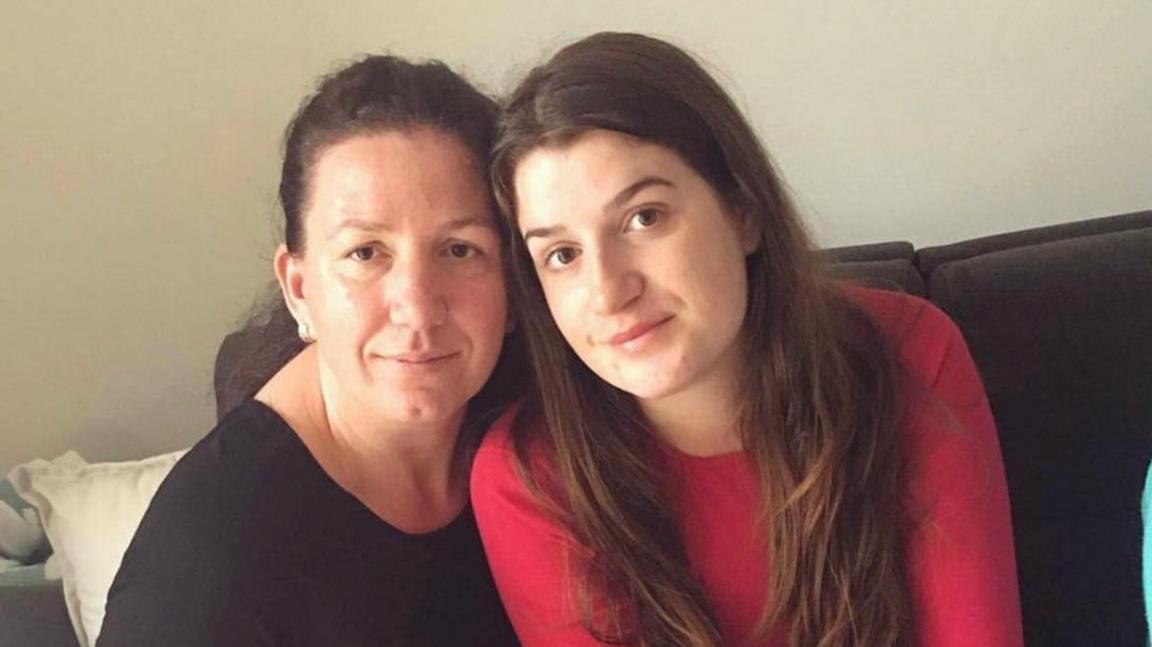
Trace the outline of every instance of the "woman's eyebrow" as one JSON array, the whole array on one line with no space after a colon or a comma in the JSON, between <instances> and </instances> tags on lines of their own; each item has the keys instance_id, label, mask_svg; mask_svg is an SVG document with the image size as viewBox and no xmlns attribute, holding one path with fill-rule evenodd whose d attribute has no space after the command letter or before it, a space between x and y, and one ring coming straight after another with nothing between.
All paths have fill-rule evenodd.
<instances>
[{"instance_id":1,"label":"woman's eyebrow","mask_svg":"<svg viewBox=\"0 0 1152 647\"><path fill-rule=\"evenodd\" d=\"M497 229L491 217L477 216L469 216L452 220L448 222L443 226L443 230L448 231L452 231L472 227L479 227L487 229Z\"/></svg>"},{"instance_id":2,"label":"woman's eyebrow","mask_svg":"<svg viewBox=\"0 0 1152 647\"><path fill-rule=\"evenodd\" d=\"M385 223L366 219L354 218L346 218L337 223L328 233L326 240L330 240L335 238L343 231L349 229L353 229L370 232L386 231L391 228Z\"/></svg>"},{"instance_id":3,"label":"woman's eyebrow","mask_svg":"<svg viewBox=\"0 0 1152 647\"><path fill-rule=\"evenodd\" d=\"M347 218L337 223L330 232L327 239L336 238L343 230L352 229L369 232L390 232L394 231L393 225L387 222L356 218ZM440 229L445 232L454 231L471 227L477 227L494 230L495 226L488 217L480 216L468 216L447 221Z\"/></svg>"},{"instance_id":4,"label":"woman's eyebrow","mask_svg":"<svg viewBox=\"0 0 1152 647\"><path fill-rule=\"evenodd\" d=\"M630 200L641 191L652 186L661 186L674 187L673 183L667 179L656 176L647 176L635 182L622 190L603 207L603 211L608 212L619 208Z\"/></svg>"},{"instance_id":5,"label":"woman's eyebrow","mask_svg":"<svg viewBox=\"0 0 1152 647\"><path fill-rule=\"evenodd\" d=\"M601 211L606 212L618 209L625 204L641 191L652 186L660 186L675 187L674 183L666 179L655 176L646 176L626 187L604 205ZM546 238L560 233L567 229L562 225L549 226L531 229L522 234L525 242L534 237Z\"/></svg>"},{"instance_id":6,"label":"woman's eyebrow","mask_svg":"<svg viewBox=\"0 0 1152 647\"><path fill-rule=\"evenodd\" d=\"M531 229L522 234L525 242L534 237L543 238L547 238L567 230L567 228L562 225L551 226Z\"/></svg>"}]
</instances>

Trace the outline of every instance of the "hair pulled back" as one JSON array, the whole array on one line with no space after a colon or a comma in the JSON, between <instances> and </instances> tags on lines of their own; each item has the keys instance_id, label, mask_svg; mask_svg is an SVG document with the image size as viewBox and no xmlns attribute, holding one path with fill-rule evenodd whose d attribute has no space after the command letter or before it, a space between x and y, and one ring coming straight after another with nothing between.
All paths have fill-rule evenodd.
<instances>
[{"instance_id":1,"label":"hair pulled back","mask_svg":"<svg viewBox=\"0 0 1152 647\"><path fill-rule=\"evenodd\" d=\"M493 140L497 107L494 101L477 90L466 80L438 61L412 62L395 56L376 55L366 57L321 79L316 91L303 102L286 130L279 194L285 218L285 242L291 253L303 252L304 212L308 205L312 170L320 155L330 147L353 137L391 131L407 131L423 127L437 130L456 139L474 157L480 168L486 168L489 150Z\"/></svg>"},{"instance_id":2,"label":"hair pulled back","mask_svg":"<svg viewBox=\"0 0 1152 647\"><path fill-rule=\"evenodd\" d=\"M431 128L456 140L472 155L481 174L487 173L488 154L494 139L497 108L495 101L472 86L468 81L439 61L414 62L392 55L368 55L320 78L315 91L304 99L285 131L279 197L284 217L285 246L294 254L305 254L305 225L315 164L326 150L351 138L389 132ZM220 389L233 404L254 394L268 379L306 346L296 334L296 324L277 290L258 304L241 334L247 338L243 354L234 361L235 369L227 374ZM504 347L491 379L471 401L465 430L461 430L463 444L470 447L497 412L524 389L523 345L515 335L505 338Z\"/></svg>"}]
</instances>

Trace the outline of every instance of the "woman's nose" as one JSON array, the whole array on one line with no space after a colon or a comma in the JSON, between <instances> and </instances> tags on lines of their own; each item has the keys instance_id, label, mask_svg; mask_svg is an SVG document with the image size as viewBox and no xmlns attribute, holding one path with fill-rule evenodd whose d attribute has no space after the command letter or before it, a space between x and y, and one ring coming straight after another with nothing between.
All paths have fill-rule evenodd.
<instances>
[{"instance_id":1,"label":"woman's nose","mask_svg":"<svg viewBox=\"0 0 1152 647\"><path fill-rule=\"evenodd\" d=\"M592 259L589 285L591 306L595 314L612 314L627 307L631 303L644 291L644 281L642 273L628 262L626 258L621 258L616 255L600 252Z\"/></svg>"},{"instance_id":2,"label":"woman's nose","mask_svg":"<svg viewBox=\"0 0 1152 647\"><path fill-rule=\"evenodd\" d=\"M443 278L438 276L434 262L429 259L412 258L396 260L387 278L389 305L389 319L393 324L417 330L432 328L444 323L447 317L448 306L442 284Z\"/></svg>"}]
</instances>

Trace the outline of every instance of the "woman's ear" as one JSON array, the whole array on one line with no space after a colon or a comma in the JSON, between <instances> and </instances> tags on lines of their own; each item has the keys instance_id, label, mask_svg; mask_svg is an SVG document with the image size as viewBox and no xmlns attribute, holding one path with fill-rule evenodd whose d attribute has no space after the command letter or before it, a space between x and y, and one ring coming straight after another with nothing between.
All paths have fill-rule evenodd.
<instances>
[{"instance_id":1,"label":"woman's ear","mask_svg":"<svg viewBox=\"0 0 1152 647\"><path fill-rule=\"evenodd\" d=\"M301 265L300 258L290 252L284 243L277 248L274 258L274 269L286 306L302 330L311 330L311 324L304 294L304 277Z\"/></svg>"}]
</instances>

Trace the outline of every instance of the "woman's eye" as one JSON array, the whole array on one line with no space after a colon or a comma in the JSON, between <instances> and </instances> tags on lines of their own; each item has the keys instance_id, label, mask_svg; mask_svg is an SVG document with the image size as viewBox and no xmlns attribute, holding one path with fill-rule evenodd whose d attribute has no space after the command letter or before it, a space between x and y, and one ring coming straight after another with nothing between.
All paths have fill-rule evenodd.
<instances>
[{"instance_id":1,"label":"woman's eye","mask_svg":"<svg viewBox=\"0 0 1152 647\"><path fill-rule=\"evenodd\" d=\"M629 230L641 230L650 228L657 224L660 219L660 213L655 209L643 209L633 214L629 219L626 228Z\"/></svg>"},{"instance_id":2,"label":"woman's eye","mask_svg":"<svg viewBox=\"0 0 1152 647\"><path fill-rule=\"evenodd\" d=\"M372 247L360 247L353 250L349 256L355 260L362 261L369 261L375 258L378 252Z\"/></svg>"},{"instance_id":3,"label":"woman's eye","mask_svg":"<svg viewBox=\"0 0 1152 647\"><path fill-rule=\"evenodd\" d=\"M459 259L465 259L474 255L478 252L473 246L462 243L453 243L447 247L448 254L454 258Z\"/></svg>"},{"instance_id":4,"label":"woman's eye","mask_svg":"<svg viewBox=\"0 0 1152 647\"><path fill-rule=\"evenodd\" d=\"M575 248L571 247L560 247L548 253L545 259L545 265L550 266L564 266L569 264L575 260L579 255L579 251Z\"/></svg>"}]
</instances>

